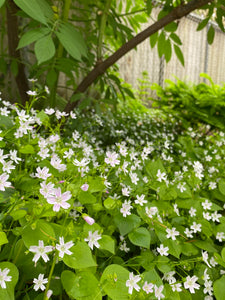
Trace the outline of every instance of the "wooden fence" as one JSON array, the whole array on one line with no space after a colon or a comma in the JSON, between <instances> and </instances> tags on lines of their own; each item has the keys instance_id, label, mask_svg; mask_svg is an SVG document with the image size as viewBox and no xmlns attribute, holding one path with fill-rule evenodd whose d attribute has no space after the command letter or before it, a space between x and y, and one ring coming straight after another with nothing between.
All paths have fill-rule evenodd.
<instances>
[{"instance_id":1,"label":"wooden fence","mask_svg":"<svg viewBox=\"0 0 225 300\"><path fill-rule=\"evenodd\" d=\"M209 45L207 42L207 31L209 26L200 31L196 31L197 26L201 22L202 18L199 16L193 14L180 20L177 32L182 42L181 48L185 59L185 67L182 66L173 51L172 57L169 63L165 62L164 58L159 59L158 55L157 46L151 49L149 39L148 39L138 46L137 50L133 50L121 59L118 63L122 78L127 82L131 84L135 88L139 87L137 79L142 77L142 72L147 70L151 84L152 83L157 83L163 86L165 78L175 81L175 77L188 82L198 83L205 80L205 79L198 77L201 72L208 73L216 84L221 84L225 83L225 34L213 23L212 23L215 29L215 36L213 44Z\"/></svg>"}]
</instances>

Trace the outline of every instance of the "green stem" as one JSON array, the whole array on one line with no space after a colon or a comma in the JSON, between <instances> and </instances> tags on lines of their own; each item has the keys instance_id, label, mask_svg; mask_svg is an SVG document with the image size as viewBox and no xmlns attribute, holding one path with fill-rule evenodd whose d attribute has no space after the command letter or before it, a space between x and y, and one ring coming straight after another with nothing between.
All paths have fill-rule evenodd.
<instances>
[{"instance_id":1,"label":"green stem","mask_svg":"<svg viewBox=\"0 0 225 300\"><path fill-rule=\"evenodd\" d=\"M107 0L106 3L104 10L102 14L100 26L99 31L98 41L97 56L97 61L100 61L102 58L102 52L103 38L106 25L107 16L111 3L112 0Z\"/></svg>"},{"instance_id":2,"label":"green stem","mask_svg":"<svg viewBox=\"0 0 225 300\"><path fill-rule=\"evenodd\" d=\"M59 72L57 69L57 74L55 83L51 90L50 99L50 106L54 108L55 108L56 104L56 96L58 83L59 77ZM65 0L64 5L62 17L62 20L63 22L67 22L69 17L69 13L71 5L71 0ZM59 44L56 55L56 59L60 59L63 55L63 49L64 49L61 43L59 43Z\"/></svg>"},{"instance_id":3,"label":"green stem","mask_svg":"<svg viewBox=\"0 0 225 300\"><path fill-rule=\"evenodd\" d=\"M52 265L50 271L48 278L48 282L46 287L43 300L48 300L47 293L49 289L51 281L51 280L55 266L58 256L57 253L54 257Z\"/></svg>"}]
</instances>

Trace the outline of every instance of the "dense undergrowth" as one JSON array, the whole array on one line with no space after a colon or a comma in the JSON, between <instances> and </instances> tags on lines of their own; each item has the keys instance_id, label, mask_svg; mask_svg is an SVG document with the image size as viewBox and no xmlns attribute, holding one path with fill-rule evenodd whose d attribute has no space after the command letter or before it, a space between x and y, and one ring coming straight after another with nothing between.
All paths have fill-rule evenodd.
<instances>
[{"instance_id":1,"label":"dense undergrowth","mask_svg":"<svg viewBox=\"0 0 225 300\"><path fill-rule=\"evenodd\" d=\"M207 122L183 123L181 118L177 121L176 108L155 114L141 107L137 112L129 106L120 107L118 111L108 110L97 114L94 110L83 113L76 111L68 116L56 110L50 109L39 111L32 109L21 109L3 100L0 112L0 165L1 169L0 182L0 217L1 223L0 242L1 246L0 259L0 298L6 300L17 299L79 299L90 300L111 299L115 300L136 299L166 299L170 300L203 299L224 299L225 269L225 220L224 213L225 191L224 156L225 150L225 136L223 131L217 128L212 129Z\"/></svg>"}]
</instances>

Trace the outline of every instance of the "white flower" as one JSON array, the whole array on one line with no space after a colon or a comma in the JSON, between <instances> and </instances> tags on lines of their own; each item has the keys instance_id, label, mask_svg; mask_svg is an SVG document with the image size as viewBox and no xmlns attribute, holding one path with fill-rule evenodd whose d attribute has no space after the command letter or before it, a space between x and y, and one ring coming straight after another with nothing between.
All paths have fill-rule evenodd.
<instances>
[{"instance_id":1,"label":"white flower","mask_svg":"<svg viewBox=\"0 0 225 300\"><path fill-rule=\"evenodd\" d=\"M189 213L191 217L196 216L196 209L192 207L191 207L189 211Z\"/></svg>"},{"instance_id":2,"label":"white flower","mask_svg":"<svg viewBox=\"0 0 225 300\"><path fill-rule=\"evenodd\" d=\"M98 249L100 246L98 242L98 240L100 240L102 238L100 234L98 234L98 230L93 233L92 231L90 231L88 233L88 237L84 239L84 240L88 242L88 246L93 250L93 246L97 247Z\"/></svg>"},{"instance_id":3,"label":"white flower","mask_svg":"<svg viewBox=\"0 0 225 300\"><path fill-rule=\"evenodd\" d=\"M175 271L170 271L172 272L165 273L162 279L168 281L170 285L171 284L172 284L176 282L176 278L173 276L175 273Z\"/></svg>"},{"instance_id":4,"label":"white flower","mask_svg":"<svg viewBox=\"0 0 225 300\"><path fill-rule=\"evenodd\" d=\"M44 291L46 287L45 288L44 284L48 283L48 279L46 278L44 278L44 274L39 274L38 279L34 278L33 283L35 284L34 286L34 290L36 291L40 289L43 291Z\"/></svg>"},{"instance_id":5,"label":"white flower","mask_svg":"<svg viewBox=\"0 0 225 300\"><path fill-rule=\"evenodd\" d=\"M195 222L194 221L190 228L192 229L194 233L201 232L201 226L203 225L199 224L198 224Z\"/></svg>"},{"instance_id":6,"label":"white flower","mask_svg":"<svg viewBox=\"0 0 225 300\"><path fill-rule=\"evenodd\" d=\"M141 205L142 207L144 203L148 203L147 202L144 198L145 198L145 196L143 193L140 197L139 195L135 196L138 198L135 200L135 203Z\"/></svg>"},{"instance_id":7,"label":"white flower","mask_svg":"<svg viewBox=\"0 0 225 300\"><path fill-rule=\"evenodd\" d=\"M173 203L174 211L178 216L180 216L179 210L177 204L175 203L174 205Z\"/></svg>"},{"instance_id":8,"label":"white flower","mask_svg":"<svg viewBox=\"0 0 225 300\"><path fill-rule=\"evenodd\" d=\"M51 195L54 194L54 184L50 182L47 185L46 183L45 181L40 183L41 189L39 190L42 195L46 198Z\"/></svg>"},{"instance_id":9,"label":"white flower","mask_svg":"<svg viewBox=\"0 0 225 300\"><path fill-rule=\"evenodd\" d=\"M182 284L180 283L175 283L177 284L172 284L171 287L174 292L177 291L177 292L181 292L182 291L181 286L182 288Z\"/></svg>"},{"instance_id":10,"label":"white flower","mask_svg":"<svg viewBox=\"0 0 225 300\"><path fill-rule=\"evenodd\" d=\"M192 238L193 238L193 234L192 236L193 231L192 231L187 228L186 228L184 232L187 237Z\"/></svg>"},{"instance_id":11,"label":"white flower","mask_svg":"<svg viewBox=\"0 0 225 300\"><path fill-rule=\"evenodd\" d=\"M165 298L165 297L162 293L162 291L164 287L162 284L160 287L157 287L155 284L155 297L159 300Z\"/></svg>"},{"instance_id":12,"label":"white flower","mask_svg":"<svg viewBox=\"0 0 225 300\"><path fill-rule=\"evenodd\" d=\"M152 293L153 293L154 285L155 284L150 283L149 284L146 280L142 288L147 294Z\"/></svg>"},{"instance_id":13,"label":"white flower","mask_svg":"<svg viewBox=\"0 0 225 300\"><path fill-rule=\"evenodd\" d=\"M109 164L113 167L115 167L115 166L120 164L120 160L118 160L119 155L115 152L111 152L107 151L106 154L105 162L108 164Z\"/></svg>"},{"instance_id":14,"label":"white flower","mask_svg":"<svg viewBox=\"0 0 225 300\"><path fill-rule=\"evenodd\" d=\"M186 281L184 283L184 287L185 289L189 289L190 291L190 293L195 293L195 289L199 289L200 287L200 285L195 282L198 280L198 277L194 275L194 276L191 277L189 276L186 277Z\"/></svg>"},{"instance_id":15,"label":"white flower","mask_svg":"<svg viewBox=\"0 0 225 300\"><path fill-rule=\"evenodd\" d=\"M89 187L90 186L86 183L82 185L81 188L83 191L87 191Z\"/></svg>"},{"instance_id":16,"label":"white flower","mask_svg":"<svg viewBox=\"0 0 225 300\"><path fill-rule=\"evenodd\" d=\"M217 211L215 211L215 212L211 214L212 221L215 222L215 221L220 222L219 219L221 216L222 218L222 215L217 213Z\"/></svg>"},{"instance_id":17,"label":"white flower","mask_svg":"<svg viewBox=\"0 0 225 300\"><path fill-rule=\"evenodd\" d=\"M4 270L3 268L3 272L0 268L0 284L2 289L6 289L6 283L4 282L10 282L12 280L12 276L8 276L8 273L11 271L7 268L5 268Z\"/></svg>"},{"instance_id":18,"label":"white flower","mask_svg":"<svg viewBox=\"0 0 225 300\"><path fill-rule=\"evenodd\" d=\"M131 204L131 201L125 200L125 201L122 205L122 209L121 207L120 211L123 215L123 217L127 217L126 216L131 214L130 210L133 208Z\"/></svg>"},{"instance_id":19,"label":"white flower","mask_svg":"<svg viewBox=\"0 0 225 300\"><path fill-rule=\"evenodd\" d=\"M59 252L59 257L63 258L64 256L64 254L71 255L72 253L72 252L68 250L75 244L71 241L70 241L66 243L64 243L64 237L59 237L59 240L60 244L56 244L56 248Z\"/></svg>"},{"instance_id":20,"label":"white flower","mask_svg":"<svg viewBox=\"0 0 225 300\"><path fill-rule=\"evenodd\" d=\"M202 251L202 256L203 260L208 266L209 267L211 268L210 264L208 262L208 255L207 251L203 252L205 251Z\"/></svg>"},{"instance_id":21,"label":"white flower","mask_svg":"<svg viewBox=\"0 0 225 300\"><path fill-rule=\"evenodd\" d=\"M216 189L217 187L217 183L215 182L209 182L209 188L212 189Z\"/></svg>"},{"instance_id":22,"label":"white flower","mask_svg":"<svg viewBox=\"0 0 225 300\"><path fill-rule=\"evenodd\" d=\"M9 178L9 175L5 173L4 173L0 175L0 191L5 191L6 186L7 187L10 187L11 185L11 183L6 180Z\"/></svg>"},{"instance_id":23,"label":"white flower","mask_svg":"<svg viewBox=\"0 0 225 300\"><path fill-rule=\"evenodd\" d=\"M44 242L41 240L39 240L39 245L37 246L30 246L29 251L35 253L36 253L32 261L34 261L36 263L39 259L41 256L45 262L49 261L49 258L47 254L46 253L50 252L54 249L53 248L52 246L44 246Z\"/></svg>"},{"instance_id":24,"label":"white flower","mask_svg":"<svg viewBox=\"0 0 225 300\"><path fill-rule=\"evenodd\" d=\"M166 256L170 255L168 254L169 248L168 247L164 247L162 243L159 248L158 246L157 249L157 250L161 256L165 255Z\"/></svg>"},{"instance_id":25,"label":"white flower","mask_svg":"<svg viewBox=\"0 0 225 300\"><path fill-rule=\"evenodd\" d=\"M179 232L175 230L177 229L174 227L171 229L167 228L166 231L168 233L166 237L169 238L173 239L171 240L176 240L176 236L180 235L179 234Z\"/></svg>"},{"instance_id":26,"label":"white flower","mask_svg":"<svg viewBox=\"0 0 225 300\"><path fill-rule=\"evenodd\" d=\"M166 180L167 178L167 176L165 172L161 173L160 169L158 169L158 171L156 175L157 177L157 181L161 182Z\"/></svg>"},{"instance_id":27,"label":"white flower","mask_svg":"<svg viewBox=\"0 0 225 300\"><path fill-rule=\"evenodd\" d=\"M63 193L61 192L61 188L59 187L60 188L55 188L53 189L53 193L49 196L47 197L47 201L49 204L53 204L53 211L57 212L60 210L60 206L61 207L65 209L68 209L70 206L70 204L66 202L72 197L70 191L65 192Z\"/></svg>"},{"instance_id":28,"label":"white flower","mask_svg":"<svg viewBox=\"0 0 225 300\"><path fill-rule=\"evenodd\" d=\"M132 294L133 290L134 289L138 291L140 290L140 286L137 285L137 281L138 283L141 279L140 275L134 275L132 271L129 275L129 279L126 282L126 286L129 287L129 294Z\"/></svg>"},{"instance_id":29,"label":"white flower","mask_svg":"<svg viewBox=\"0 0 225 300\"><path fill-rule=\"evenodd\" d=\"M225 235L224 232L217 232L216 239L220 241L218 242L223 242L221 241L225 239Z\"/></svg>"},{"instance_id":30,"label":"white flower","mask_svg":"<svg viewBox=\"0 0 225 300\"><path fill-rule=\"evenodd\" d=\"M29 96L36 96L37 94L37 92L36 91L32 91L30 90L26 92Z\"/></svg>"},{"instance_id":31,"label":"white flower","mask_svg":"<svg viewBox=\"0 0 225 300\"><path fill-rule=\"evenodd\" d=\"M182 194L186 189L184 186L187 184L185 182L181 183L178 183L177 187L180 191Z\"/></svg>"},{"instance_id":32,"label":"white flower","mask_svg":"<svg viewBox=\"0 0 225 300\"><path fill-rule=\"evenodd\" d=\"M42 169L39 167L36 169L36 173L35 176L41 179L46 180L48 180L46 179L52 175L49 173L47 172L49 172L49 168L45 167Z\"/></svg>"},{"instance_id":33,"label":"white flower","mask_svg":"<svg viewBox=\"0 0 225 300\"><path fill-rule=\"evenodd\" d=\"M203 209L206 210L210 210L212 205L212 203L207 200L209 199L206 199L205 202L202 202Z\"/></svg>"},{"instance_id":34,"label":"white flower","mask_svg":"<svg viewBox=\"0 0 225 300\"><path fill-rule=\"evenodd\" d=\"M214 257L212 256L210 260L210 262L211 266L215 267L218 263L216 261Z\"/></svg>"},{"instance_id":35,"label":"white flower","mask_svg":"<svg viewBox=\"0 0 225 300\"><path fill-rule=\"evenodd\" d=\"M156 207L152 207L148 208L150 207L145 207L145 211L148 217L151 218L156 214L158 213L158 208Z\"/></svg>"}]
</instances>

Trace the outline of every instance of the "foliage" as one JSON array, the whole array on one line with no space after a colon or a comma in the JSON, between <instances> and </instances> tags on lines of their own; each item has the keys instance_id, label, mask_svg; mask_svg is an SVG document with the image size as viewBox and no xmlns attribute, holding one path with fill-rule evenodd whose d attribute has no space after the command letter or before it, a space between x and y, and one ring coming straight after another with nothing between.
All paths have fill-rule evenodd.
<instances>
[{"instance_id":1,"label":"foliage","mask_svg":"<svg viewBox=\"0 0 225 300\"><path fill-rule=\"evenodd\" d=\"M0 184L1 229L0 238L1 249L0 256L0 295L6 299L35 299L48 299L52 293L55 299L153 299L213 299L213 294L217 299L223 299L225 257L224 252L225 229L224 208L225 182L223 157L225 150L224 132L213 131L210 136L205 135L208 126L203 125L180 132L181 126L170 113L165 120L158 117L152 117L147 110L136 112L127 106L116 111L110 110L96 113L92 110L82 113L78 111L72 113L68 116L59 110L49 109L38 111L30 107L23 109L4 101L0 110L1 144L0 163L1 167ZM37 96L31 96L34 103Z\"/></svg>"},{"instance_id":2,"label":"foliage","mask_svg":"<svg viewBox=\"0 0 225 300\"><path fill-rule=\"evenodd\" d=\"M165 113L170 112L175 116L177 120L181 119L186 126L193 126L200 122L203 122L217 128L224 130L225 128L225 115L224 111L225 103L225 85L222 86L214 84L211 78L206 74L201 74L202 77L209 80L211 85L209 85L203 82L199 84L191 84L177 79L176 83L169 80L165 81L167 85L163 88L155 83L152 87L157 93L158 99L153 99L153 105L161 108Z\"/></svg>"},{"instance_id":3,"label":"foliage","mask_svg":"<svg viewBox=\"0 0 225 300\"><path fill-rule=\"evenodd\" d=\"M23 89L25 83L21 81L27 73L32 77L38 79L42 85L47 85L51 92L48 98L49 106L54 107L59 106L60 97L56 94L62 73L67 79L65 90L73 90L76 94L69 92L70 102L65 109L69 111L86 97L82 97L79 93L85 93L93 82L98 85L102 98L115 99L115 92L124 90L119 79L114 74L116 61L128 51L134 48L143 40L150 37L151 48L157 45L160 58L164 55L167 63L170 59L173 51L184 66L184 58L180 47L182 42L176 32L179 25L177 19L198 8L202 8L205 12L205 20L199 25L198 30L204 29L215 11L217 24L224 31L223 21L224 13L223 6L225 0L193 1L175 1L171 0L153 1L144 1L86 0L81 2L68 0L62 1L42 0L38 2L34 0L26 1L6 1L2 0L0 4L2 15L2 21L1 40L3 41L7 33L10 47L8 54L3 46L0 53L2 57L0 61L2 71L6 77L10 71L16 79L19 89ZM154 22L157 30L150 26L147 34L142 30L141 25L147 23L157 10L158 17ZM210 26L208 33L208 43L212 43L214 35L214 27ZM12 15L15 24L7 29L5 24ZM26 94L20 90L23 106L27 100ZM15 45L14 37L19 35L19 42ZM18 21L14 15L17 10ZM26 72L22 66L26 66ZM125 89L124 93L129 92Z\"/></svg>"}]
</instances>

